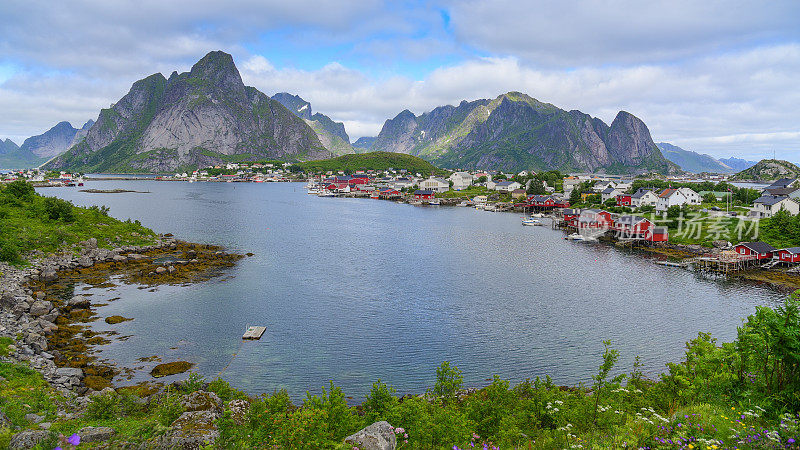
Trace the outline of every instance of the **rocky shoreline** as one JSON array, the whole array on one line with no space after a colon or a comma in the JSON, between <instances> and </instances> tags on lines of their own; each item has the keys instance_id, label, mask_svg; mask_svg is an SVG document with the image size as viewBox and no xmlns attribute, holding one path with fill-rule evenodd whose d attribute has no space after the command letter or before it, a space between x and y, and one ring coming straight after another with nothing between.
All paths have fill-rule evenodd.
<instances>
[{"instance_id":1,"label":"rocky shoreline","mask_svg":"<svg viewBox=\"0 0 800 450\"><path fill-rule=\"evenodd\" d=\"M93 238L81 243L78 254L66 253L56 254L32 260L30 267L22 269L0 262L0 336L6 336L16 340L15 344L10 346L6 359L12 362L24 362L37 371L56 389L66 395L71 393L82 397L90 391L83 383L84 375L82 368L58 367L54 361L58 355L48 347L48 339L58 328L55 322L71 308L89 307L86 297L76 296L60 308L46 299L43 291L34 291L28 284L32 282L51 282L58 278L61 271L90 267L101 262L124 262L138 260L143 252L177 246L173 238L160 237L155 244L147 246L129 246L116 248L111 250L97 247L97 241Z\"/></svg>"}]
</instances>

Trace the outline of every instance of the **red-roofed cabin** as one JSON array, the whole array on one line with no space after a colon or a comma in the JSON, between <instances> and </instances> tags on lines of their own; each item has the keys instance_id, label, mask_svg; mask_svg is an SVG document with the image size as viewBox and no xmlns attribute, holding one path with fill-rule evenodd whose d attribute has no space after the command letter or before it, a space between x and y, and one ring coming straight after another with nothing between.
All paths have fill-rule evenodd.
<instances>
[{"instance_id":1,"label":"red-roofed cabin","mask_svg":"<svg viewBox=\"0 0 800 450\"><path fill-rule=\"evenodd\" d=\"M795 263L800 263L800 247L792 247L778 250L774 253L774 257L778 259L782 262Z\"/></svg>"},{"instance_id":2,"label":"red-roofed cabin","mask_svg":"<svg viewBox=\"0 0 800 450\"><path fill-rule=\"evenodd\" d=\"M418 200L430 200L434 199L435 195L434 191L428 190L418 190L413 193L415 199Z\"/></svg>"},{"instance_id":3,"label":"red-roofed cabin","mask_svg":"<svg viewBox=\"0 0 800 450\"><path fill-rule=\"evenodd\" d=\"M652 233L648 240L652 242L667 242L669 238L668 231L668 227L652 227Z\"/></svg>"},{"instance_id":4,"label":"red-roofed cabin","mask_svg":"<svg viewBox=\"0 0 800 450\"><path fill-rule=\"evenodd\" d=\"M770 245L759 241L757 242L745 242L737 244L734 248L734 251L741 256L747 256L757 260L767 259L771 259L776 249Z\"/></svg>"},{"instance_id":5,"label":"red-roofed cabin","mask_svg":"<svg viewBox=\"0 0 800 450\"><path fill-rule=\"evenodd\" d=\"M555 200L554 205L557 208L569 208L570 206L570 204L568 200L564 199L560 200Z\"/></svg>"},{"instance_id":6,"label":"red-roofed cabin","mask_svg":"<svg viewBox=\"0 0 800 450\"><path fill-rule=\"evenodd\" d=\"M616 196L616 205L619 206L630 206L631 204L631 198L632 196L628 194L621 194Z\"/></svg>"},{"instance_id":7,"label":"red-roofed cabin","mask_svg":"<svg viewBox=\"0 0 800 450\"><path fill-rule=\"evenodd\" d=\"M368 183L369 179L366 177L353 177L355 178L351 178L348 182L351 187L357 185L363 185Z\"/></svg>"}]
</instances>

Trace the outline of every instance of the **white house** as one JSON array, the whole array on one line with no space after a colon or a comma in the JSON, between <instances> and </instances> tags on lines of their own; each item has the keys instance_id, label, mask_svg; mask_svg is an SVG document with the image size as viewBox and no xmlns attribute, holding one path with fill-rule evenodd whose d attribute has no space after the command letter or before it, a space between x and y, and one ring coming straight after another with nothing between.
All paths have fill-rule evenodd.
<instances>
[{"instance_id":1,"label":"white house","mask_svg":"<svg viewBox=\"0 0 800 450\"><path fill-rule=\"evenodd\" d=\"M616 187L615 183L611 181L597 181L592 187L593 190L597 193L601 193L606 189L610 187Z\"/></svg>"},{"instance_id":2,"label":"white house","mask_svg":"<svg viewBox=\"0 0 800 450\"><path fill-rule=\"evenodd\" d=\"M448 182L440 178L431 177L431 178L425 180L420 183L420 190L430 190L434 192L440 193L448 191L451 188Z\"/></svg>"},{"instance_id":3,"label":"white house","mask_svg":"<svg viewBox=\"0 0 800 450\"><path fill-rule=\"evenodd\" d=\"M616 187L608 187L601 192L601 200L604 202L610 199L614 198L618 195L626 193L625 191Z\"/></svg>"},{"instance_id":4,"label":"white house","mask_svg":"<svg viewBox=\"0 0 800 450\"><path fill-rule=\"evenodd\" d=\"M447 179L453 183L453 190L460 190L465 189L471 186L475 180L475 177L471 174L467 172L455 172Z\"/></svg>"},{"instance_id":5,"label":"white house","mask_svg":"<svg viewBox=\"0 0 800 450\"><path fill-rule=\"evenodd\" d=\"M497 191L511 192L522 187L520 183L512 181L502 181L494 184L493 189Z\"/></svg>"},{"instance_id":6,"label":"white house","mask_svg":"<svg viewBox=\"0 0 800 450\"><path fill-rule=\"evenodd\" d=\"M656 211L666 211L670 206L696 205L701 203L701 198L696 192L688 188L682 188L674 189L670 188L665 190L659 194L656 206Z\"/></svg>"},{"instance_id":7,"label":"white house","mask_svg":"<svg viewBox=\"0 0 800 450\"><path fill-rule=\"evenodd\" d=\"M768 195L763 195L753 203L752 215L758 217L764 218L771 217L780 210L783 209L793 215L797 215L800 214L800 204L796 199L789 197L774 196Z\"/></svg>"},{"instance_id":8,"label":"white house","mask_svg":"<svg viewBox=\"0 0 800 450\"><path fill-rule=\"evenodd\" d=\"M389 184L393 189L400 190L404 188L412 187L416 184L417 180L412 178L404 177L399 177Z\"/></svg>"},{"instance_id":9,"label":"white house","mask_svg":"<svg viewBox=\"0 0 800 450\"><path fill-rule=\"evenodd\" d=\"M645 206L655 206L657 203L659 198L656 194L652 189L644 188L639 188L636 193L631 196L631 206L637 208Z\"/></svg>"}]
</instances>

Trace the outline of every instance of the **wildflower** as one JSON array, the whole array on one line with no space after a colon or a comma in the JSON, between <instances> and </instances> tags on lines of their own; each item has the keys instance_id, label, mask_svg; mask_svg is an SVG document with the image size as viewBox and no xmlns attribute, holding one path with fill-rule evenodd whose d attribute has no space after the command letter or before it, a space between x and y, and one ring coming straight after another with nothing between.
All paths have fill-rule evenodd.
<instances>
[{"instance_id":1,"label":"wildflower","mask_svg":"<svg viewBox=\"0 0 800 450\"><path fill-rule=\"evenodd\" d=\"M794 438L790 438L786 441L790 444L794 444L795 443L795 439Z\"/></svg>"},{"instance_id":2,"label":"wildflower","mask_svg":"<svg viewBox=\"0 0 800 450\"><path fill-rule=\"evenodd\" d=\"M80 437L77 433L72 435L67 439L67 441L68 443L74 446L78 446L80 443Z\"/></svg>"}]
</instances>

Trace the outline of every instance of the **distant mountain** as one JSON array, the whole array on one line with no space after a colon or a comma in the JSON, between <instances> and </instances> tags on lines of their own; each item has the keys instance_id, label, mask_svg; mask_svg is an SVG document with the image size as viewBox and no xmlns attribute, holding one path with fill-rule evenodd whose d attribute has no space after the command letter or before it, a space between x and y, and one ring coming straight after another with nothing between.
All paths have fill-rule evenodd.
<instances>
[{"instance_id":1,"label":"distant mountain","mask_svg":"<svg viewBox=\"0 0 800 450\"><path fill-rule=\"evenodd\" d=\"M657 145L666 159L676 164L682 169L688 172L697 173L707 172L710 173L731 173L736 172L736 170L717 160L711 156L706 154L702 154L692 151L686 150L668 143L657 143Z\"/></svg>"},{"instance_id":2,"label":"distant mountain","mask_svg":"<svg viewBox=\"0 0 800 450\"><path fill-rule=\"evenodd\" d=\"M279 102L289 110L302 119L316 132L321 143L334 155L340 155L354 153L354 150L350 143L350 139L345 130L344 124L340 122L335 122L326 115L318 113L312 113L311 104L298 96L283 92L275 95L271 98Z\"/></svg>"},{"instance_id":3,"label":"distant mountain","mask_svg":"<svg viewBox=\"0 0 800 450\"><path fill-rule=\"evenodd\" d=\"M355 141L352 145L356 153L363 153L368 152L370 148L378 137L361 137Z\"/></svg>"},{"instance_id":4,"label":"distant mountain","mask_svg":"<svg viewBox=\"0 0 800 450\"><path fill-rule=\"evenodd\" d=\"M738 172L750 168L758 163L754 161L750 161L733 157L725 159L724 157L718 160L724 164L725 164L733 169Z\"/></svg>"},{"instance_id":5,"label":"distant mountain","mask_svg":"<svg viewBox=\"0 0 800 450\"><path fill-rule=\"evenodd\" d=\"M405 170L412 174L419 173L428 175L433 174L443 175L446 171L439 169L427 161L417 157L406 154L385 152L368 152L370 153L345 155L330 159L304 162L297 165L305 171L312 172L342 171L353 172L360 170L385 170L390 169L399 170Z\"/></svg>"},{"instance_id":6,"label":"distant mountain","mask_svg":"<svg viewBox=\"0 0 800 450\"><path fill-rule=\"evenodd\" d=\"M755 181L770 182L782 178L800 178L800 168L794 164L788 161L772 159L766 159L760 161L755 165L738 173L731 177L731 180L738 181Z\"/></svg>"},{"instance_id":7,"label":"distant mountain","mask_svg":"<svg viewBox=\"0 0 800 450\"><path fill-rule=\"evenodd\" d=\"M15 143L9 139L3 140L5 141L0 140L0 169L22 169L35 166L38 158L29 151L20 151L20 147Z\"/></svg>"},{"instance_id":8,"label":"distant mountain","mask_svg":"<svg viewBox=\"0 0 800 450\"><path fill-rule=\"evenodd\" d=\"M245 86L231 56L220 51L209 53L192 67L190 72L181 73L173 72L168 80L159 72L134 83L129 92L108 109L103 109L83 139L66 152L47 164L46 168L78 171L139 172L161 172L192 168L244 159L280 159L296 161L330 157L331 153L324 147L312 128L280 103L252 87Z\"/></svg>"},{"instance_id":9,"label":"distant mountain","mask_svg":"<svg viewBox=\"0 0 800 450\"><path fill-rule=\"evenodd\" d=\"M610 127L601 120L576 110L566 111L518 92L509 92L491 100L462 101L458 106L443 106L418 116L406 110L386 122L369 149L404 153L419 156L443 167L471 169L494 169L507 171L556 169L569 172L598 172L626 174L649 172L669 173L681 171L678 167L665 159L653 141L645 123L626 111L619 112Z\"/></svg>"}]
</instances>

